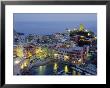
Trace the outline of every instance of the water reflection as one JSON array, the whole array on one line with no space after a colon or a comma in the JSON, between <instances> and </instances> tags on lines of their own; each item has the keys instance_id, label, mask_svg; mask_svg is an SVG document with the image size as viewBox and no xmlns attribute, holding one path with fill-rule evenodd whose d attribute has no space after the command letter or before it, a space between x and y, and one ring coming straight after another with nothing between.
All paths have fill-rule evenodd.
<instances>
[{"instance_id":1,"label":"water reflection","mask_svg":"<svg viewBox=\"0 0 110 88\"><path fill-rule=\"evenodd\" d=\"M43 75L45 72L45 66L38 66L40 67L36 68L36 70L38 73L38 75Z\"/></svg>"},{"instance_id":2,"label":"water reflection","mask_svg":"<svg viewBox=\"0 0 110 88\"><path fill-rule=\"evenodd\" d=\"M76 75L76 71L73 70L72 74L75 75Z\"/></svg>"},{"instance_id":3,"label":"water reflection","mask_svg":"<svg viewBox=\"0 0 110 88\"><path fill-rule=\"evenodd\" d=\"M69 72L68 71L68 68L66 64L64 68L65 73Z\"/></svg>"},{"instance_id":4,"label":"water reflection","mask_svg":"<svg viewBox=\"0 0 110 88\"><path fill-rule=\"evenodd\" d=\"M67 75L65 74L72 75L76 75L76 74L80 75L80 73L77 73L75 70L71 69L71 67L67 64L59 62L53 62L55 63L51 63L43 66L36 67L31 69L32 75Z\"/></svg>"},{"instance_id":5,"label":"water reflection","mask_svg":"<svg viewBox=\"0 0 110 88\"><path fill-rule=\"evenodd\" d=\"M54 71L57 71L58 65L57 63L54 63L54 68L53 66Z\"/></svg>"}]
</instances>

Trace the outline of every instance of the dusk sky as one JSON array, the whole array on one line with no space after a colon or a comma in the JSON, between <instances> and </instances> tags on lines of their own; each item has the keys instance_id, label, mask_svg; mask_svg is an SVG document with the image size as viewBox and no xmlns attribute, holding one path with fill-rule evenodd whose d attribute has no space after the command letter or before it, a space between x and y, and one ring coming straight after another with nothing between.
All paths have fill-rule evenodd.
<instances>
[{"instance_id":1,"label":"dusk sky","mask_svg":"<svg viewBox=\"0 0 110 88\"><path fill-rule=\"evenodd\" d=\"M84 13L86 14L82 13L83 14L79 13L75 14L77 13L14 13L14 29L18 32L26 33L27 34L31 33L43 35L41 34L50 34L58 32L64 32L66 28L70 28L71 29L75 27L78 28L80 24L84 24L84 25L86 29L94 31L96 34L97 32L97 14L93 13L92 14L90 13Z\"/></svg>"}]
</instances>

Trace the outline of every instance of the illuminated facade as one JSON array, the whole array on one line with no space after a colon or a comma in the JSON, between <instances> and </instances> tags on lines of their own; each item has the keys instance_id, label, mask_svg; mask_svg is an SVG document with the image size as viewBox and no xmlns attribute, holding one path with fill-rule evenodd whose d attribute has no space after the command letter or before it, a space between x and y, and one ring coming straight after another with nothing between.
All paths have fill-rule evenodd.
<instances>
[{"instance_id":1,"label":"illuminated facade","mask_svg":"<svg viewBox=\"0 0 110 88\"><path fill-rule=\"evenodd\" d=\"M59 48L58 50L58 54L55 54L56 58L66 61L68 61L74 64L80 64L84 63L87 59L87 54L89 50L89 47L87 46L83 46L85 47L78 47L64 48Z\"/></svg>"}]
</instances>

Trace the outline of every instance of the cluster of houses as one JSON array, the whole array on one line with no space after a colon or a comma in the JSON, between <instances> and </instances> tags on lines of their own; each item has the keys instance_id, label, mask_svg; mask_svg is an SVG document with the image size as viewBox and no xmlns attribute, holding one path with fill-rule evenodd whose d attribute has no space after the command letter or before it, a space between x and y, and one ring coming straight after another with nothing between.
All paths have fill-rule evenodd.
<instances>
[{"instance_id":1,"label":"cluster of houses","mask_svg":"<svg viewBox=\"0 0 110 88\"><path fill-rule=\"evenodd\" d=\"M16 33L18 32L14 31L14 57L16 54L16 48L19 46L23 46L23 49L30 51L32 51L36 49L34 48L41 47L43 49L42 47L47 47L48 49L52 49L57 52L53 53L54 55L54 59L58 59L71 62L71 63L76 64L80 64L85 63L88 58L88 54L90 51L91 47L96 47L96 45L94 46L91 45L93 44L84 44L83 46L79 46L78 43L79 39L80 41L82 37L82 40L84 36L80 35L77 35L70 37L70 30L66 30L66 32L64 33L57 33L49 35L38 35L32 34L26 35L22 33ZM93 38L89 38L88 41L92 41L90 43L92 42ZM96 50L97 49L93 50L96 51Z\"/></svg>"}]
</instances>

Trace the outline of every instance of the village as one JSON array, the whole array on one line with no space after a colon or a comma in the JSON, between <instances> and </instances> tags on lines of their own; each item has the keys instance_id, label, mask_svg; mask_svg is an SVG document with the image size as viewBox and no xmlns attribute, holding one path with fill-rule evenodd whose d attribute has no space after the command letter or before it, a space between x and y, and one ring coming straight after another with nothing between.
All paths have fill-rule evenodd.
<instances>
[{"instance_id":1,"label":"village","mask_svg":"<svg viewBox=\"0 0 110 88\"><path fill-rule=\"evenodd\" d=\"M97 73L97 39L96 34L88 29L85 28L83 24L80 24L79 27L75 28L74 27L71 29L65 28L63 33L58 32L50 35L44 35L30 34L26 35L23 33L19 33L14 30L14 36L13 44L14 42L13 51L13 55L14 63L13 61L14 67L14 75L55 75L96 75ZM44 71L40 73L38 69L43 70L48 70L49 68L49 71ZM37 72L33 72L32 70L36 68L37 70ZM52 68L48 67L47 65L52 66ZM50 70L50 74L49 72Z\"/></svg>"}]
</instances>

